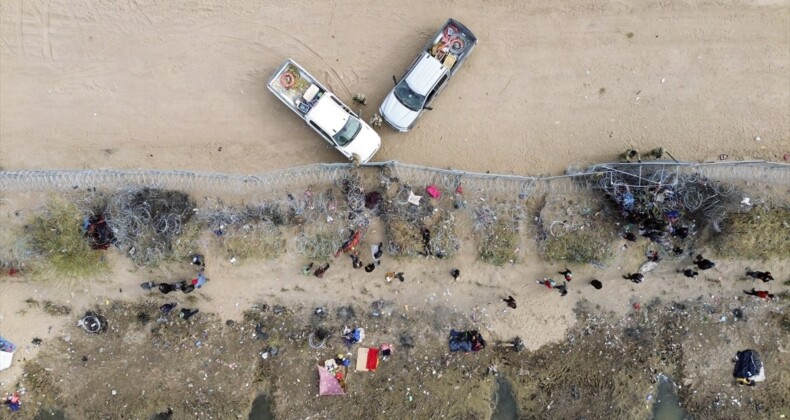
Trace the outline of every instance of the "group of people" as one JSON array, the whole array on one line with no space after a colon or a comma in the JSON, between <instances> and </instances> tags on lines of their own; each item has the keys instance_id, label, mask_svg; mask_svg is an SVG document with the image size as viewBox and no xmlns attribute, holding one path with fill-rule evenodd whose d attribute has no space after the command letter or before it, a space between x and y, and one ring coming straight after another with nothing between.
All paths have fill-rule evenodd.
<instances>
[{"instance_id":1,"label":"group of people","mask_svg":"<svg viewBox=\"0 0 790 420\"><path fill-rule=\"evenodd\" d=\"M536 283L540 284L550 289L557 289L561 296L566 296L568 292L568 283L572 281L573 277L572 271L566 268L564 271L559 272L559 274L563 275L564 280L562 284L559 284L553 279L545 277L541 280L536 281ZM510 303L507 304L510 306Z\"/></svg>"}]
</instances>

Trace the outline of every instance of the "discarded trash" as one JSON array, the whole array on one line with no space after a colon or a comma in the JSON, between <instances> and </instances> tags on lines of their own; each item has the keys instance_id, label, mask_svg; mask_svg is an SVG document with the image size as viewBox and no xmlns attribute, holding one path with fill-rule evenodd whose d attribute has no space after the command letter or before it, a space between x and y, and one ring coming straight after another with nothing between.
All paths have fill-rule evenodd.
<instances>
[{"instance_id":1,"label":"discarded trash","mask_svg":"<svg viewBox=\"0 0 790 420\"><path fill-rule=\"evenodd\" d=\"M92 333L98 333L106 329L106 321L99 315L93 312L88 311L83 318L79 320L77 325L87 332Z\"/></svg>"},{"instance_id":2,"label":"discarded trash","mask_svg":"<svg viewBox=\"0 0 790 420\"><path fill-rule=\"evenodd\" d=\"M410 191L409 194L409 196L407 200L410 203L414 205L419 205L421 200L422 196L415 195L414 193Z\"/></svg>"}]
</instances>

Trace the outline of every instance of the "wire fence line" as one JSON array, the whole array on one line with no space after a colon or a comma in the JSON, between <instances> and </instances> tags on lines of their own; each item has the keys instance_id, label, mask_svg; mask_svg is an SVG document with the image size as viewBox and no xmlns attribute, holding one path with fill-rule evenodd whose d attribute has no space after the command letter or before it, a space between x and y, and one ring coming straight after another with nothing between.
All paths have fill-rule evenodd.
<instances>
[{"instance_id":1,"label":"wire fence line","mask_svg":"<svg viewBox=\"0 0 790 420\"><path fill-rule=\"evenodd\" d=\"M632 187L648 187L664 181L664 177L678 179L678 174L696 174L700 177L730 182L749 182L782 185L790 185L790 164L761 161L700 163L661 161L622 164L618 163L597 164L581 169L569 169L564 176L528 176L469 172L460 170L435 168L392 161L365 164L359 167L359 173L376 176L384 183L392 180L417 186L436 185L447 191L462 190L474 199L486 200L501 193L510 198L524 199L536 193L568 193L591 187L590 180L627 171L635 183ZM50 192L90 189L112 190L131 187L152 187L196 193L209 193L251 195L286 191L311 185L336 184L347 177L352 165L344 163L315 164L250 175L244 175L177 170L121 170L99 169L77 170L34 170L0 171L0 191L39 191ZM638 176L643 167L650 175L650 179Z\"/></svg>"}]
</instances>

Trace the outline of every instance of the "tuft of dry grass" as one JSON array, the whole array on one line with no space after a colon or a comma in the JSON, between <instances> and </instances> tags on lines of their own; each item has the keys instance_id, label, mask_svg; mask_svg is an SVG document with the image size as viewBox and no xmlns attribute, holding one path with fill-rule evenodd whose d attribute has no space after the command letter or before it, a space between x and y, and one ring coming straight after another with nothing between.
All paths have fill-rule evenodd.
<instances>
[{"instance_id":1,"label":"tuft of dry grass","mask_svg":"<svg viewBox=\"0 0 790 420\"><path fill-rule=\"evenodd\" d=\"M34 266L35 271L52 275L41 276L48 279L57 280L62 277L77 278L91 277L108 271L108 267L101 251L92 249L82 230L82 217L75 205L61 198L50 198L43 212L35 216L31 222L25 228L24 234L28 242L31 252L36 258Z\"/></svg>"},{"instance_id":2,"label":"tuft of dry grass","mask_svg":"<svg viewBox=\"0 0 790 420\"><path fill-rule=\"evenodd\" d=\"M413 257L424 251L424 244L420 225L416 223L411 223L405 219L396 218L387 221L386 230L389 246L389 250L398 256Z\"/></svg>"},{"instance_id":3,"label":"tuft of dry grass","mask_svg":"<svg viewBox=\"0 0 790 420\"><path fill-rule=\"evenodd\" d=\"M759 259L766 260L786 256L790 245L790 209L764 205L756 206L746 213L731 213L723 224L721 233L712 237L713 246L718 255L752 259Z\"/></svg>"},{"instance_id":4,"label":"tuft of dry grass","mask_svg":"<svg viewBox=\"0 0 790 420\"><path fill-rule=\"evenodd\" d=\"M479 250L480 257L483 261L496 266L501 266L507 263L514 263L518 261L519 257L519 247L520 239L518 222L501 217L499 217L494 224L480 231L477 235L480 243Z\"/></svg>"},{"instance_id":5,"label":"tuft of dry grass","mask_svg":"<svg viewBox=\"0 0 790 420\"><path fill-rule=\"evenodd\" d=\"M342 246L344 238L336 232L329 230L323 230L315 233L302 233L296 239L296 244L299 254L312 261L326 262L331 260L338 249Z\"/></svg>"},{"instance_id":6,"label":"tuft of dry grass","mask_svg":"<svg viewBox=\"0 0 790 420\"><path fill-rule=\"evenodd\" d=\"M49 315L54 316L66 316L71 314L72 310L69 305L60 305L48 300L43 302L43 311Z\"/></svg>"},{"instance_id":7,"label":"tuft of dry grass","mask_svg":"<svg viewBox=\"0 0 790 420\"><path fill-rule=\"evenodd\" d=\"M236 229L226 232L224 236L220 237L220 245L227 251L228 257L234 257L240 261L251 259L266 260L274 259L283 254L286 250L286 242L281 230L272 223L268 222L262 222L260 223L243 225Z\"/></svg>"},{"instance_id":8,"label":"tuft of dry grass","mask_svg":"<svg viewBox=\"0 0 790 420\"><path fill-rule=\"evenodd\" d=\"M600 232L592 229L582 229L559 237L555 237L550 235L546 238L543 249L543 253L546 260L552 262L556 262L599 263L608 260L612 255L612 239L607 237Z\"/></svg>"}]
</instances>

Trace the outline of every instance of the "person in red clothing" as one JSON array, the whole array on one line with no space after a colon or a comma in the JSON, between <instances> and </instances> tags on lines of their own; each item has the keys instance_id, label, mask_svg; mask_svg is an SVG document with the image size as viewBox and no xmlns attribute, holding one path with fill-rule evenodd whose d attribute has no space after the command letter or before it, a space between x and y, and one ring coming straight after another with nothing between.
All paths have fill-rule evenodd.
<instances>
[{"instance_id":1,"label":"person in red clothing","mask_svg":"<svg viewBox=\"0 0 790 420\"><path fill-rule=\"evenodd\" d=\"M775 295L768 292L769 291L763 290L756 290L753 288L751 289L753 290L749 291L744 290L744 294L755 296L764 299L770 299L774 298Z\"/></svg>"}]
</instances>

